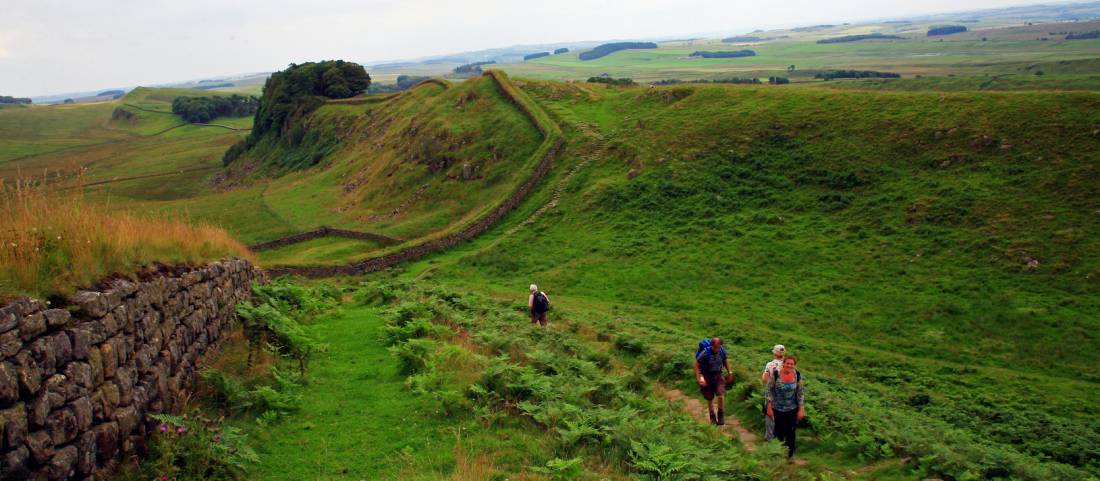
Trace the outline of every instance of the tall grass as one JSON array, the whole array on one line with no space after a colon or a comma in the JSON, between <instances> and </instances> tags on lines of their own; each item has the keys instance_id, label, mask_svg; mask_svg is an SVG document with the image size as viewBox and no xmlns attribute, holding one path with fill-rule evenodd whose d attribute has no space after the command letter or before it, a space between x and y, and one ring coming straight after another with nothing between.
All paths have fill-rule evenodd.
<instances>
[{"instance_id":1,"label":"tall grass","mask_svg":"<svg viewBox=\"0 0 1100 481\"><path fill-rule=\"evenodd\" d=\"M196 263L227 256L252 257L247 248L222 229L208 224L196 224L179 218L138 216L128 212L112 211L109 203L95 203L84 200L81 188L66 190L47 186L45 182L21 181L0 188L0 299L23 295L42 297L68 293L81 286L89 286L111 273L125 273L155 263Z\"/></svg>"}]
</instances>

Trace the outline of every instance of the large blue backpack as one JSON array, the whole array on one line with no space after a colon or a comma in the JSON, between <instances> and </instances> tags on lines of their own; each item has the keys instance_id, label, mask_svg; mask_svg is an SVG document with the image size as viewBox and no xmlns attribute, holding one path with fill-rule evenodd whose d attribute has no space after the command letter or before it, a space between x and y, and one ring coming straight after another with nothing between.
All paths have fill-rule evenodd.
<instances>
[{"instance_id":1,"label":"large blue backpack","mask_svg":"<svg viewBox=\"0 0 1100 481\"><path fill-rule=\"evenodd\" d=\"M698 362L703 354L709 354L712 352L710 339L704 339L698 343L698 347L695 353L695 358ZM724 360L727 356L726 351L724 347L720 347L719 350L720 358Z\"/></svg>"}]
</instances>

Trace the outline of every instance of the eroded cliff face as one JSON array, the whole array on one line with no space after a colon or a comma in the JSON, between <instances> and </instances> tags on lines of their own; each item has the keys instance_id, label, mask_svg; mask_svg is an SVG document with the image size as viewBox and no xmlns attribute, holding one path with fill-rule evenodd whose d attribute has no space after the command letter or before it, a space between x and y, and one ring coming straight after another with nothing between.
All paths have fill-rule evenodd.
<instances>
[{"instance_id":1,"label":"eroded cliff face","mask_svg":"<svg viewBox=\"0 0 1100 481\"><path fill-rule=\"evenodd\" d=\"M141 450L150 425L145 415L176 411L193 385L202 355L218 343L234 318L236 303L251 296L250 283L263 279L263 273L244 259L229 259L194 268L169 268L142 275L140 282L120 279L109 282L109 288L101 291L81 291L72 296L66 309L52 308L41 301L22 297L0 308L0 480L43 479L47 480L88 479L98 471L112 469L121 456Z\"/></svg>"}]
</instances>

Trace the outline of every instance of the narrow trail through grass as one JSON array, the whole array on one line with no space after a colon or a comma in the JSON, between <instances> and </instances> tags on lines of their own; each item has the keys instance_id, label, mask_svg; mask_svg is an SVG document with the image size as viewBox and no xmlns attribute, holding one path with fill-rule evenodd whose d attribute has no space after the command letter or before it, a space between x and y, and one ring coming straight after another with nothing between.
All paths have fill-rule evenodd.
<instances>
[{"instance_id":1,"label":"narrow trail through grass","mask_svg":"<svg viewBox=\"0 0 1100 481\"><path fill-rule=\"evenodd\" d=\"M286 419L265 428L254 426L248 429L264 462L257 466L252 479L287 480L434 479L438 473L411 471L408 466L451 467L455 438L450 420L432 415L427 397L412 396L403 388L404 380L397 358L389 353L380 338L381 329L385 323L377 310L366 308L349 308L343 312L322 316L312 327L313 334L329 349L316 356L309 369L310 385L304 389L301 410Z\"/></svg>"}]
</instances>

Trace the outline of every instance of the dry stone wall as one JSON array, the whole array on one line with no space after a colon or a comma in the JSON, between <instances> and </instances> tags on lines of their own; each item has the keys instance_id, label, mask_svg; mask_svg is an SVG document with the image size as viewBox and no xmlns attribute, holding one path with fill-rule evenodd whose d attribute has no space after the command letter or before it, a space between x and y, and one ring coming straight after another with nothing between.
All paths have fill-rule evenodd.
<instances>
[{"instance_id":1,"label":"dry stone wall","mask_svg":"<svg viewBox=\"0 0 1100 481\"><path fill-rule=\"evenodd\" d=\"M249 250L256 251L267 250L325 237L335 237L373 241L385 246L400 244L403 240L375 233L347 230L334 228L323 226L318 229L260 243L249 246Z\"/></svg>"},{"instance_id":2,"label":"dry stone wall","mask_svg":"<svg viewBox=\"0 0 1100 481\"><path fill-rule=\"evenodd\" d=\"M59 309L34 299L22 298L0 307L0 478L4 480L48 480L93 479L97 473L111 471L120 458L141 451L150 427L147 414L176 411L191 390L202 355L219 342L234 317L236 303L251 296L250 283L263 279L263 273L244 259L229 259L194 268L163 268L156 272L142 274L140 280L115 279L102 291L81 291L70 297L70 305Z\"/></svg>"}]
</instances>

